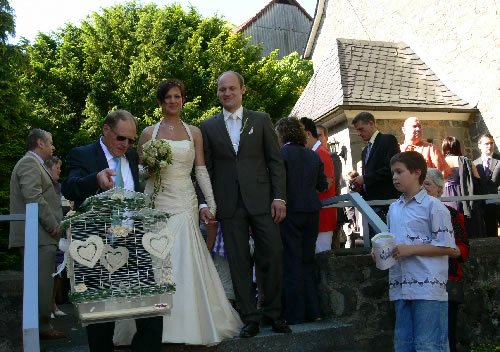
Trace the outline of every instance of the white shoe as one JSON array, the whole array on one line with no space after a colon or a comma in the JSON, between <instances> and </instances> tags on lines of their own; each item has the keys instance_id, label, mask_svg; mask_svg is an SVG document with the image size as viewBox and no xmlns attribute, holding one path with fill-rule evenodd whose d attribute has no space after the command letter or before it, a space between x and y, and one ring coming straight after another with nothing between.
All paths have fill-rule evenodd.
<instances>
[{"instance_id":1,"label":"white shoe","mask_svg":"<svg viewBox=\"0 0 500 352\"><path fill-rule=\"evenodd\" d=\"M57 317L66 316L67 314L62 311L58 309L54 311L53 315L55 315Z\"/></svg>"}]
</instances>

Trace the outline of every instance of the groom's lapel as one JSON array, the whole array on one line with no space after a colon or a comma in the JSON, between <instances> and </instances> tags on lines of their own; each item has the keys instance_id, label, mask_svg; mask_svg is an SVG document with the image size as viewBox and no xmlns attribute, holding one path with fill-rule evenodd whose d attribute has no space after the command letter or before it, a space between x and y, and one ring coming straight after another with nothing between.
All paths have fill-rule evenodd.
<instances>
[{"instance_id":1,"label":"groom's lapel","mask_svg":"<svg viewBox=\"0 0 500 352\"><path fill-rule=\"evenodd\" d=\"M232 152L234 155L234 149L228 132L226 126L223 113L221 112L216 118L216 127L217 131L222 139L224 140L228 147Z\"/></svg>"},{"instance_id":2,"label":"groom's lapel","mask_svg":"<svg viewBox=\"0 0 500 352\"><path fill-rule=\"evenodd\" d=\"M248 110L244 108L243 110L242 127L240 136L240 140L238 149L238 153L240 153L242 149L242 148L248 141L248 139L253 132L253 124L254 120L253 115L249 114Z\"/></svg>"}]
</instances>

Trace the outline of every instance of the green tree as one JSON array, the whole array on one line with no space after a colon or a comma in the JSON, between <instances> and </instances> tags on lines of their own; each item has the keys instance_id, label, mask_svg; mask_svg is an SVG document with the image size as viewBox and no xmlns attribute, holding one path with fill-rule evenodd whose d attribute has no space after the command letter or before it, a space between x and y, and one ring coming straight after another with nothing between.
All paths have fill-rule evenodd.
<instances>
[{"instance_id":1,"label":"green tree","mask_svg":"<svg viewBox=\"0 0 500 352\"><path fill-rule=\"evenodd\" d=\"M196 124L220 109L216 94L216 79L223 71L231 69L241 72L247 79L247 93L245 107L268 111L274 120L288 114L312 74L312 64L294 54L277 61L275 53L261 59L261 46L250 45L248 39L232 33L233 26L218 17L202 18L193 7L186 11L179 5L171 5L160 8L154 4L142 5L131 2L104 9L100 12L93 13L80 23L79 27L69 25L52 34L40 34L34 44L25 49L30 59L31 69L25 78L28 95L36 97L33 111L40 124L54 131L58 155L65 155L69 147L91 141L99 135L101 122L108 112L115 108L128 109L139 118L140 129L158 120L159 112L155 99L156 86L160 80L175 77L185 81L189 101L183 109L183 117L187 122Z\"/></svg>"},{"instance_id":2,"label":"green tree","mask_svg":"<svg viewBox=\"0 0 500 352\"><path fill-rule=\"evenodd\" d=\"M18 79L21 75L26 64L23 52L16 46L7 43L8 38L15 34L13 11L7 0L0 0L0 128L1 132L0 137L0 179L0 214L9 214L9 195L10 173L17 160L25 153L25 139L28 128L28 122L26 117L27 105L21 93L22 87ZM17 262L17 253L7 252L8 230L9 226L8 222L0 222L0 268L11 267Z\"/></svg>"}]
</instances>

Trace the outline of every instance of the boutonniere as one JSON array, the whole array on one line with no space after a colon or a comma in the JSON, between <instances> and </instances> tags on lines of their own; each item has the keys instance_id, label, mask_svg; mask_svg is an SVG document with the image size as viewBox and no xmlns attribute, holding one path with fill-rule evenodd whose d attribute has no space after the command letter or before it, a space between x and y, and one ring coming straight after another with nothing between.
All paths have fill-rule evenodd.
<instances>
[{"instance_id":1,"label":"boutonniere","mask_svg":"<svg viewBox=\"0 0 500 352\"><path fill-rule=\"evenodd\" d=\"M245 134L252 134L253 132L253 125L251 128L248 123L249 119L247 118L240 132L240 135Z\"/></svg>"}]
</instances>

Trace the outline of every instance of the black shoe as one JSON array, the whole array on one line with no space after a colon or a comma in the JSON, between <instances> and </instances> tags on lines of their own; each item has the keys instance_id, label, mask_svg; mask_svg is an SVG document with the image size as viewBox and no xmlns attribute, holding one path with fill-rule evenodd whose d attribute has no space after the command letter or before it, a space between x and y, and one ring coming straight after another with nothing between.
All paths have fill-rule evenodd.
<instances>
[{"instance_id":1,"label":"black shoe","mask_svg":"<svg viewBox=\"0 0 500 352\"><path fill-rule=\"evenodd\" d=\"M256 336L259 332L259 324L256 322L250 322L246 324L245 325L241 330L239 336L242 338L247 338Z\"/></svg>"},{"instance_id":2,"label":"black shoe","mask_svg":"<svg viewBox=\"0 0 500 352\"><path fill-rule=\"evenodd\" d=\"M292 331L288 325L287 324L285 320L276 320L271 324L272 328L272 332L273 331L277 333L283 333L287 334L288 333L292 333Z\"/></svg>"},{"instance_id":3,"label":"black shoe","mask_svg":"<svg viewBox=\"0 0 500 352\"><path fill-rule=\"evenodd\" d=\"M264 326L271 326L273 322L273 319L270 318L266 316L262 316L261 321L261 325Z\"/></svg>"}]
</instances>

